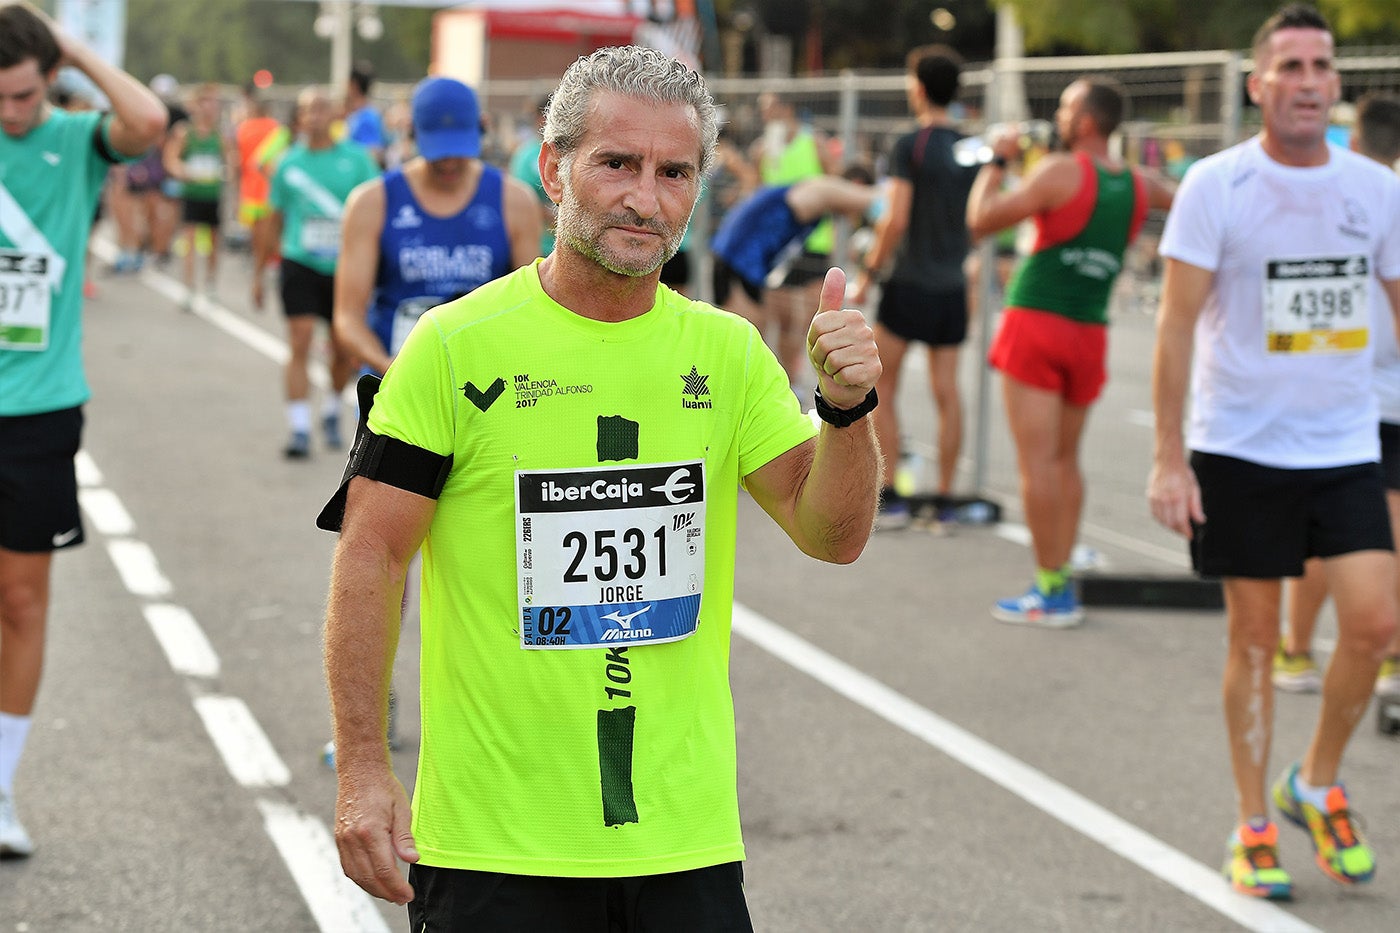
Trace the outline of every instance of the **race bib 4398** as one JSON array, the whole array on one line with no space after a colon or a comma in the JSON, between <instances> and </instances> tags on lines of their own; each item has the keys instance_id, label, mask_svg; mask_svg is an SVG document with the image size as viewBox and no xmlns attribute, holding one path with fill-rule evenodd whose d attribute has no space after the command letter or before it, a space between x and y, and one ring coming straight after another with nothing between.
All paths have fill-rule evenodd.
<instances>
[{"instance_id":1,"label":"race bib 4398","mask_svg":"<svg viewBox=\"0 0 1400 933\"><path fill-rule=\"evenodd\" d=\"M1369 322L1367 303L1369 265L1365 255L1351 256L1271 260L1266 263L1263 296L1264 319L1267 351L1271 353L1305 354L1355 352L1368 344Z\"/></svg>"},{"instance_id":2,"label":"race bib 4398","mask_svg":"<svg viewBox=\"0 0 1400 933\"><path fill-rule=\"evenodd\" d=\"M696 631L704 576L705 481L703 460L677 463L591 468L563 471L519 471L516 475L516 535L519 621L522 649L558 649L658 643L685 639Z\"/></svg>"}]
</instances>

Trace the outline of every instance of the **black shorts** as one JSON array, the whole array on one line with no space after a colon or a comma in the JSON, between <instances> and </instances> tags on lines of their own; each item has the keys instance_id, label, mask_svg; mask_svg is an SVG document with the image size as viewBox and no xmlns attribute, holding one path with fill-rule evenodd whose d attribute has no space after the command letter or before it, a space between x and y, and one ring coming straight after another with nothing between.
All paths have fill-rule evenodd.
<instances>
[{"instance_id":1,"label":"black shorts","mask_svg":"<svg viewBox=\"0 0 1400 933\"><path fill-rule=\"evenodd\" d=\"M941 291L932 290L908 283L889 281L883 288L878 308L877 322L894 335L906 341L917 341L933 347L958 346L966 340L968 322L966 288L962 287Z\"/></svg>"},{"instance_id":2,"label":"black shorts","mask_svg":"<svg viewBox=\"0 0 1400 933\"><path fill-rule=\"evenodd\" d=\"M0 417L0 547L13 551L42 553L83 543L84 535L78 502L74 458L80 446L84 418L81 406L49 413Z\"/></svg>"},{"instance_id":3,"label":"black shorts","mask_svg":"<svg viewBox=\"0 0 1400 933\"><path fill-rule=\"evenodd\" d=\"M1380 464L1384 486L1387 490L1400 491L1400 425L1381 421L1379 428L1381 451Z\"/></svg>"},{"instance_id":4,"label":"black shorts","mask_svg":"<svg viewBox=\"0 0 1400 933\"><path fill-rule=\"evenodd\" d=\"M716 255L712 265L712 280L714 299L716 303L722 306L727 299L732 285L738 285L753 302L762 304L764 292L762 284L751 283L740 275L732 266Z\"/></svg>"},{"instance_id":5,"label":"black shorts","mask_svg":"<svg viewBox=\"0 0 1400 933\"><path fill-rule=\"evenodd\" d=\"M284 312L287 317L316 316L330 323L332 319L334 299L334 275L327 275L284 257L281 262L280 281L280 291Z\"/></svg>"},{"instance_id":6,"label":"black shorts","mask_svg":"<svg viewBox=\"0 0 1400 933\"><path fill-rule=\"evenodd\" d=\"M630 878L568 878L532 876L410 865L409 878L416 897L407 905L411 930L506 931L513 933L630 933L634 931L666 931L670 933L749 933L753 930L744 895L742 864L735 862L695 870Z\"/></svg>"},{"instance_id":7,"label":"black shorts","mask_svg":"<svg viewBox=\"0 0 1400 933\"><path fill-rule=\"evenodd\" d=\"M182 219L185 224L205 225L217 230L220 225L220 203L216 201L186 199L182 200Z\"/></svg>"},{"instance_id":8,"label":"black shorts","mask_svg":"<svg viewBox=\"0 0 1400 933\"><path fill-rule=\"evenodd\" d=\"M691 268L688 251L680 251L664 264L661 270L660 283L674 288L687 286L690 280Z\"/></svg>"},{"instance_id":9,"label":"black shorts","mask_svg":"<svg viewBox=\"0 0 1400 933\"><path fill-rule=\"evenodd\" d=\"M1304 560L1311 557L1327 558L1364 550L1394 550L1380 470L1375 462L1331 468L1280 469L1226 456L1192 452L1191 463L1201 489L1206 522L1194 528L1190 548L1194 569L1203 576L1265 578L1302 575Z\"/></svg>"},{"instance_id":10,"label":"black shorts","mask_svg":"<svg viewBox=\"0 0 1400 933\"><path fill-rule=\"evenodd\" d=\"M805 250L794 260L780 286L784 288L801 287L816 281L822 281L832 264L829 255Z\"/></svg>"}]
</instances>

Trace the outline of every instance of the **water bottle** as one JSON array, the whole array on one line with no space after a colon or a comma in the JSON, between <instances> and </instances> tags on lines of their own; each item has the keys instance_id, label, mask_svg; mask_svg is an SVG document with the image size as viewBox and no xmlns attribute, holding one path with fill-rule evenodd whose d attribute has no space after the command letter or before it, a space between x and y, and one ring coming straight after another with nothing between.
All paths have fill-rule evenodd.
<instances>
[{"instance_id":1,"label":"water bottle","mask_svg":"<svg viewBox=\"0 0 1400 933\"><path fill-rule=\"evenodd\" d=\"M952 150L954 160L961 166L973 166L985 164L993 160L992 141L1008 132L1017 132L1022 157L1034 148L1049 148L1055 135L1054 124L1044 120L1029 120L1016 123L997 123L987 126L982 135L965 137L954 143Z\"/></svg>"}]
</instances>

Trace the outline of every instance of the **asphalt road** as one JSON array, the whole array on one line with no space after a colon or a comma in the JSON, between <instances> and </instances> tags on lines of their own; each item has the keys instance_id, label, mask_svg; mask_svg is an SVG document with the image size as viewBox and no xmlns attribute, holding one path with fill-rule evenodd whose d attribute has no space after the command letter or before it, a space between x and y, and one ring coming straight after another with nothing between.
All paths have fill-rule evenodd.
<instances>
[{"instance_id":1,"label":"asphalt road","mask_svg":"<svg viewBox=\"0 0 1400 933\"><path fill-rule=\"evenodd\" d=\"M740 527L733 682L737 705L748 899L760 931L1029 930L1395 930L1400 920L1400 741L1378 734L1369 716L1355 738L1343 773L1379 854L1378 878L1363 890L1341 890L1313 867L1305 835L1285 825L1282 856L1296 878L1296 902L1278 908L1232 895L1216 873L1234 810L1218 697L1224 626L1219 612L1093 609L1082 629L1045 632L995 624L986 611L993 600L1024 588L1031 562L1018 537L1010 445L995 396L989 399L985 489L1006 507L1007 525L881 533L853 567L826 567L805 558L747 501ZM405 928L405 915L338 882L329 840L335 781L318 754L330 730L320 664L320 630L333 537L313 528L314 515L340 478L342 454L320 451L307 463L284 462L279 365L281 317L249 309L246 256L227 256L217 304L182 314L167 276L98 277L100 296L89 304L86 349L92 386L83 462L89 543L56 559L48 670L16 796L39 851L31 860L0 863L0 931L363 931ZM1084 452L1089 485L1084 541L1111 571L1181 574L1183 548L1148 517L1142 494L1150 451L1148 380L1151 315L1128 308L1114 321L1111 386L1092 418ZM1317 708L1316 697L1279 697L1274 769L1300 754ZM394 758L403 781L412 784L417 631L406 630L398 664L407 748ZM912 439L927 450L932 414L919 361L911 361L900 400ZM965 354L964 383L976 388L975 353Z\"/></svg>"}]
</instances>

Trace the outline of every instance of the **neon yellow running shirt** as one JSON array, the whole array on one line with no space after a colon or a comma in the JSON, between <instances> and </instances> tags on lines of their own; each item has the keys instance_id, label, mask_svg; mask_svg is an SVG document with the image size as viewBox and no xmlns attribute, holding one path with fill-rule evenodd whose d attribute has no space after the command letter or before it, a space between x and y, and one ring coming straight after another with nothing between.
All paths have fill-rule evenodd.
<instances>
[{"instance_id":1,"label":"neon yellow running shirt","mask_svg":"<svg viewBox=\"0 0 1400 933\"><path fill-rule=\"evenodd\" d=\"M423 548L421 745L412 826L424 865L549 876L611 877L687 870L743 859L737 804L734 722L728 678L737 496L741 478L814 435L779 364L747 321L660 288L655 306L642 317L612 325L582 318L548 298L532 265L424 314L389 370L370 415L371 429L455 458Z\"/></svg>"}]
</instances>

